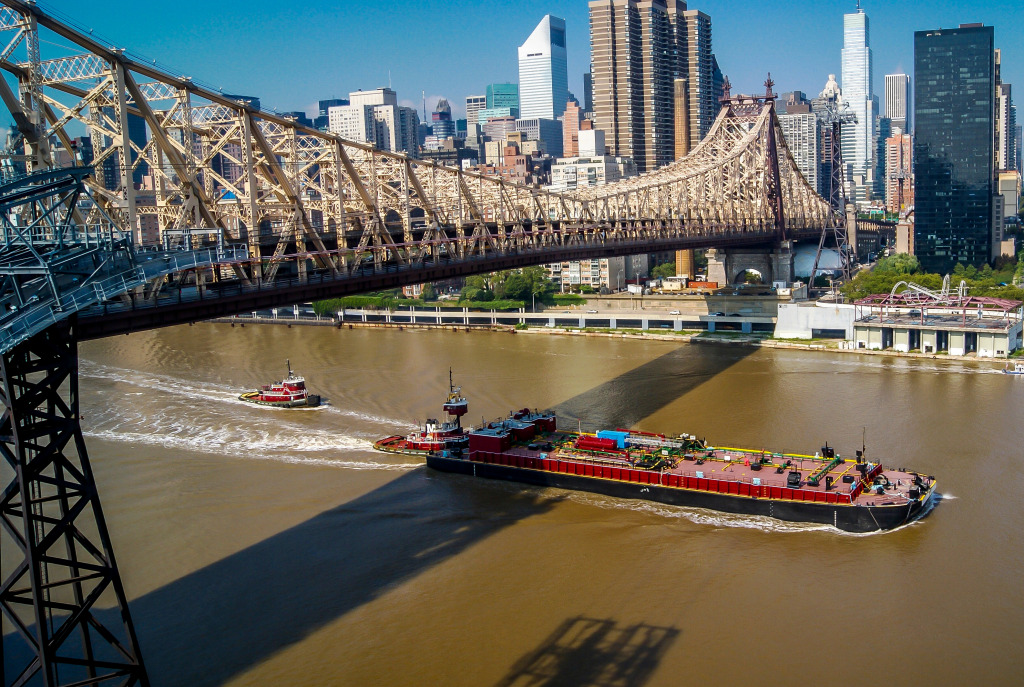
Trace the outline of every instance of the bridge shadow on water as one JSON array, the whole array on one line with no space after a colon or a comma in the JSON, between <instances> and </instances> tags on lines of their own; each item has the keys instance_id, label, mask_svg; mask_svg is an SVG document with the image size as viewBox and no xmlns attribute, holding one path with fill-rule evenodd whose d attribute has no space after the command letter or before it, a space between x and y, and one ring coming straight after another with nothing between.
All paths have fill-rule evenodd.
<instances>
[{"instance_id":1,"label":"bridge shadow on water","mask_svg":"<svg viewBox=\"0 0 1024 687\"><path fill-rule=\"evenodd\" d=\"M598 619L578 616L566 620L535 650L519 659L508 674L494 687L640 687L648 681L664 655L681 632L677 628L656 626L645 624L621 625L610 619Z\"/></svg>"},{"instance_id":2,"label":"bridge shadow on water","mask_svg":"<svg viewBox=\"0 0 1024 687\"><path fill-rule=\"evenodd\" d=\"M632 427L742 360L758 349L752 347L710 344L682 346L560 404L554 408L562 427L575 429L579 419L585 432L615 427Z\"/></svg>"},{"instance_id":3,"label":"bridge shadow on water","mask_svg":"<svg viewBox=\"0 0 1024 687\"><path fill-rule=\"evenodd\" d=\"M438 479L421 467L365 495L323 513L130 602L147 667L154 685L219 685L419 574L516 522L551 509L558 501L534 491L465 490L464 484Z\"/></svg>"},{"instance_id":4,"label":"bridge shadow on water","mask_svg":"<svg viewBox=\"0 0 1024 687\"><path fill-rule=\"evenodd\" d=\"M415 576L455 556L514 523L554 508L560 499L531 488L515 491L468 487L466 479L415 469L383 486L130 601L143 654L153 685L220 685ZM635 624L624 628L611 621L579 617L567 621L535 652L523 657L500 686L592 685L596 687L643 684L679 630ZM555 409L570 427L582 417L590 428L633 425L749 355L750 348L686 345L562 403Z\"/></svg>"}]
</instances>

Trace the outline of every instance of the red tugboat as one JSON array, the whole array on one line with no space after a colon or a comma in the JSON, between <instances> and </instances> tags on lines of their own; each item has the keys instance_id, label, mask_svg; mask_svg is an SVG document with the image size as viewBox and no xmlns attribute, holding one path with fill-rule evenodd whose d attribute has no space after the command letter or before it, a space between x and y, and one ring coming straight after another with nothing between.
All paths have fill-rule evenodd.
<instances>
[{"instance_id":1,"label":"red tugboat","mask_svg":"<svg viewBox=\"0 0 1024 687\"><path fill-rule=\"evenodd\" d=\"M374 448L386 452L417 455L423 455L434 452L447 451L460 451L468 446L468 439L461 425L461 417L468 412L468 401L461 393L461 388L454 386L450 369L450 388L449 393L442 407L447 416L444 422L428 418L422 430L415 431L406 436L393 435L375 442Z\"/></svg>"},{"instance_id":2,"label":"red tugboat","mask_svg":"<svg viewBox=\"0 0 1024 687\"><path fill-rule=\"evenodd\" d=\"M306 407L317 407L321 405L321 396L313 394L309 394L306 388L304 378L295 374L290 367L290 360L287 361L288 375L280 384L262 385L259 390L241 394L238 398L243 401L266 406L287 408Z\"/></svg>"}]
</instances>

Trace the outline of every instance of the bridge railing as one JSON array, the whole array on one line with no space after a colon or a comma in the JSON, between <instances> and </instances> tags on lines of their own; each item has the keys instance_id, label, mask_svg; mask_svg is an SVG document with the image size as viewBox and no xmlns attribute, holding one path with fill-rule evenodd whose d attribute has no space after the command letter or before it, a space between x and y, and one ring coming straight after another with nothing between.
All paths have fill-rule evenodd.
<instances>
[{"instance_id":1,"label":"bridge railing","mask_svg":"<svg viewBox=\"0 0 1024 687\"><path fill-rule=\"evenodd\" d=\"M89 281L61 295L58 300L50 299L38 301L24 308L14 317L0 327L0 351L6 351L47 327L74 314L123 295L159 277L191 269L244 260L249 256L245 246L163 254L153 254L145 257L146 262L109 274L101 279Z\"/></svg>"}]
</instances>

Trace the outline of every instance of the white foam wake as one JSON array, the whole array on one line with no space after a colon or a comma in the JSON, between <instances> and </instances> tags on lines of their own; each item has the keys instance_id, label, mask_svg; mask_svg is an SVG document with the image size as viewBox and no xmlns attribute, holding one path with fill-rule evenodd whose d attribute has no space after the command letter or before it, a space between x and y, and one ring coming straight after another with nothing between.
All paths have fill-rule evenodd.
<instances>
[{"instance_id":1,"label":"white foam wake","mask_svg":"<svg viewBox=\"0 0 1024 687\"><path fill-rule=\"evenodd\" d=\"M207 432L196 434L170 434L146 432L128 432L115 429L86 431L84 436L105 440L180 450L184 452L224 455L241 459L268 460L296 464L326 466L360 470L409 470L418 467L421 463L392 462L369 460L352 460L342 456L327 457L322 454L329 448L341 451L372 451L372 442L343 437L338 437L330 447L320 446L310 451L309 442L295 446L289 452L283 441L271 439L267 442L255 441L229 441L225 436Z\"/></svg>"},{"instance_id":2,"label":"white foam wake","mask_svg":"<svg viewBox=\"0 0 1024 687\"><path fill-rule=\"evenodd\" d=\"M261 406L243 401L238 398L240 392L238 388L206 381L200 383L172 376L149 373L102 365L88 361L82 361L80 368L80 377L105 380L184 398L209 402L215 401L259 411L282 412L279 408ZM329 413L335 413L374 424L396 426L411 430L417 426L406 420L399 420L362 411L340 407L328 399L326 404L317 408Z\"/></svg>"}]
</instances>

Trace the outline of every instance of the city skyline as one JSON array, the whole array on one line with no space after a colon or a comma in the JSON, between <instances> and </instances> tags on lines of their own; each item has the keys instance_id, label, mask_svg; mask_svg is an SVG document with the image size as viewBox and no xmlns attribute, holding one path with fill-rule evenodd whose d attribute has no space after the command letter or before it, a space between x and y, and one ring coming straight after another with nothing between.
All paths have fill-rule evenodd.
<instances>
[{"instance_id":1,"label":"city skyline","mask_svg":"<svg viewBox=\"0 0 1024 687\"><path fill-rule=\"evenodd\" d=\"M566 18L569 91L583 99L583 73L589 69L589 31L587 0L557 0L490 3L487 7L460 0L446 4L447 12L437 12L434 6L397 0L386 6L346 4L340 7L287 6L256 0L247 3L229 0L215 16L196 0L182 0L173 11L120 0L77 2L40 2L40 7L93 32L102 42L121 47L213 88L258 95L267 110L316 112L316 101L389 85L397 93L401 104L422 109L421 92L426 92L428 112L441 96L451 101L455 118L465 117L465 96L480 93L487 83L518 80L517 47L547 13ZM817 92L829 73L840 73L844 14L856 10L856 2L814 3L802 0L782 8L763 4L706 0L692 4L715 20L715 55L736 92L760 92L766 71L771 71L779 92L794 90ZM886 73L913 72L913 32L979 21L995 28L996 46L1004 49L1003 80L1009 84L1024 82L1024 55L1013 46L1011 26L1024 24L1024 5L1000 0L995 2L941 2L924 8L868 3L862 5L871 16L875 85L881 84ZM450 34L452 40L435 40L442 31ZM404 37L411 48L404 50L396 42ZM360 29L349 37L342 32L355 26ZM780 32L795 40L778 41ZM291 43L280 37L297 36Z\"/></svg>"}]
</instances>

